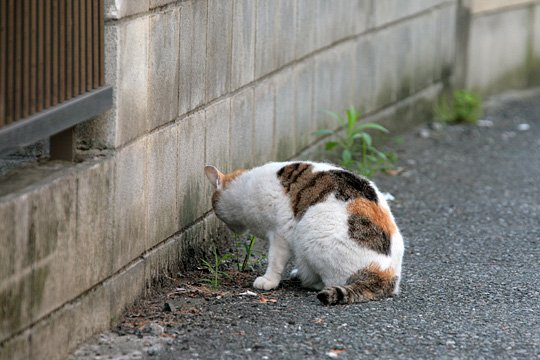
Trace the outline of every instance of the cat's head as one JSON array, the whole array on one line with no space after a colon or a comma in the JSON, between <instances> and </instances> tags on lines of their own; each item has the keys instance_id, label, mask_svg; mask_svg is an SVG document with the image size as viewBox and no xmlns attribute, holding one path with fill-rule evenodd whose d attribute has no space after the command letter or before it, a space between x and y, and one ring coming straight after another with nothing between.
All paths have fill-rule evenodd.
<instances>
[{"instance_id":1,"label":"cat's head","mask_svg":"<svg viewBox=\"0 0 540 360\"><path fill-rule=\"evenodd\" d=\"M239 176L247 170L243 169L238 169L232 172L225 174L220 171L214 166L205 166L204 170L207 178L213 186L215 191L212 196L212 206L217 216L228 225L229 228L234 231L240 233L244 230L241 225L233 220L234 204L232 204L228 201L223 200L223 194L227 192L230 184Z\"/></svg>"}]
</instances>

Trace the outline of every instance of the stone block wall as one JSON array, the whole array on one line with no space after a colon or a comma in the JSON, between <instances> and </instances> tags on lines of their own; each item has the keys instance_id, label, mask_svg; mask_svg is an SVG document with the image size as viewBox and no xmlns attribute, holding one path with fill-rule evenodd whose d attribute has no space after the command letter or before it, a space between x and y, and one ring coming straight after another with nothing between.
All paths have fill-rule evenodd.
<instances>
[{"instance_id":1,"label":"stone block wall","mask_svg":"<svg viewBox=\"0 0 540 360\"><path fill-rule=\"evenodd\" d=\"M114 109L76 129L79 163L49 162L36 167L14 170L0 180L0 359L60 359L81 341L115 322L119 315L161 274L196 265L214 247L224 243L229 233L212 212L209 199L212 190L203 175L203 166L210 163L226 171L268 162L308 156L317 144L311 133L321 127L337 127L324 110L341 111L353 104L370 120L380 122L396 130L407 128L422 119L444 87L461 79L473 88L491 86L490 79L526 58L530 64L540 52L537 40L540 19L537 2L522 2L509 7L475 13L475 2L448 0L106 0L106 81L114 87ZM510 46L516 58L501 53L500 61L479 51L503 51L499 41ZM494 28L500 36L495 40L482 38ZM492 23L500 16L506 19L500 29ZM465 61L456 54L465 46L468 56ZM489 69L477 69L479 61L491 64ZM464 37L458 23L471 27Z\"/></svg>"}]
</instances>

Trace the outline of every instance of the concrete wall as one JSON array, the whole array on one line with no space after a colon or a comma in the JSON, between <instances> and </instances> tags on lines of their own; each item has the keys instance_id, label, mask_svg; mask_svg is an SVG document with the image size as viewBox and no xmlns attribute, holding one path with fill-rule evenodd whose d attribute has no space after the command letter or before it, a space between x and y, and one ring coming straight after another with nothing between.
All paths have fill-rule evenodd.
<instances>
[{"instance_id":1,"label":"concrete wall","mask_svg":"<svg viewBox=\"0 0 540 360\"><path fill-rule=\"evenodd\" d=\"M492 94L508 88L521 88L540 84L540 1L524 0L474 0L464 4L470 14L468 28L469 33L467 41L462 43L462 50L464 78L463 86L486 95Z\"/></svg>"},{"instance_id":2,"label":"concrete wall","mask_svg":"<svg viewBox=\"0 0 540 360\"><path fill-rule=\"evenodd\" d=\"M114 88L114 109L76 129L79 163L48 162L40 166L13 171L0 180L0 359L60 358L85 338L110 325L160 274L195 265L214 246L225 243L228 232L212 213L209 199L211 190L203 176L203 164L213 164L227 171L239 166L248 167L268 161L309 155L316 145L312 130L336 126L323 110L341 111L353 103L371 120L382 122L394 129L407 128L429 114L433 100L459 73L471 88L489 86L491 80L532 54L539 55L538 40L531 51L530 34L537 36L540 23L538 5L520 4L495 12L473 13L470 2L451 0L193 0L107 0L106 5L106 79ZM491 28L492 16L505 18L500 38L510 43L510 32L522 41L511 45L515 55L499 62L476 53L482 43L490 44L486 51L500 51L500 43L482 38ZM480 61L496 68L485 75L474 69ZM469 58L456 57L456 45L461 48L467 43ZM456 26L463 23L471 26L469 33ZM519 20L529 19L527 33Z\"/></svg>"}]
</instances>

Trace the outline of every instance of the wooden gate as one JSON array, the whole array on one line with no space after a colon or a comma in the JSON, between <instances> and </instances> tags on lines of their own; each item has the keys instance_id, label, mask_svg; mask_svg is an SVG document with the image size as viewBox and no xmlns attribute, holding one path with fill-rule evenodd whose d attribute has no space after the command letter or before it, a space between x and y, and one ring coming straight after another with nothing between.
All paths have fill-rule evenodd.
<instances>
[{"instance_id":1,"label":"wooden gate","mask_svg":"<svg viewBox=\"0 0 540 360\"><path fill-rule=\"evenodd\" d=\"M112 101L112 89L104 83L104 17L103 0L0 0L0 153L11 151L16 148L53 135L110 108Z\"/></svg>"}]
</instances>

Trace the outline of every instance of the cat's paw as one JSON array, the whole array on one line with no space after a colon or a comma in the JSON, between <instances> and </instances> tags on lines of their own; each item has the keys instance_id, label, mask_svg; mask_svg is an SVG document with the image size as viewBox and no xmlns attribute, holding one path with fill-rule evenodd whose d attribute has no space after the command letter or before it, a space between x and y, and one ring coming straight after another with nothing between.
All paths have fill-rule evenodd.
<instances>
[{"instance_id":1,"label":"cat's paw","mask_svg":"<svg viewBox=\"0 0 540 360\"><path fill-rule=\"evenodd\" d=\"M261 276L256 278L253 284L253 287L262 290L270 290L275 288L279 285L279 281L271 280L270 280L263 276Z\"/></svg>"}]
</instances>

